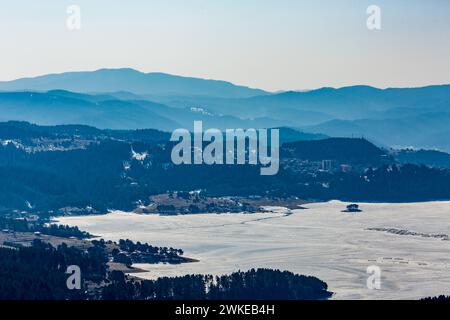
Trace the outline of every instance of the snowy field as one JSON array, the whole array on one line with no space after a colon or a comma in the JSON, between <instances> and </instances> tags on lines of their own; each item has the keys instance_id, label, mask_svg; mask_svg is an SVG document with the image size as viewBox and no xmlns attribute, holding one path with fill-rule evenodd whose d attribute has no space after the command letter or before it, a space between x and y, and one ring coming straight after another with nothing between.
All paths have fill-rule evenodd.
<instances>
[{"instance_id":1,"label":"snowy field","mask_svg":"<svg viewBox=\"0 0 450 320\"><path fill-rule=\"evenodd\" d=\"M60 218L59 223L75 226L111 241L126 238L159 246L170 246L183 249L187 257L200 260L200 262L180 265L135 265L149 272L137 274L143 278L155 278L161 276L174 276L195 273L222 274L259 267L276 268L302 274L316 276L327 282L331 291L335 292L334 299L412 299L450 293L450 241L426 235L450 235L450 202L435 202L408 204L360 204L363 213L351 214L341 212L347 204L336 201L326 203L309 204L306 210L294 210L292 215L285 216L283 208L276 213L252 214L167 216L145 215L117 212L102 216ZM366 285L368 275L365 270L372 265L380 266L381 270L381 290L369 290ZM417 233L417 235L400 235L382 231L369 231L368 228L393 228Z\"/></svg>"}]
</instances>

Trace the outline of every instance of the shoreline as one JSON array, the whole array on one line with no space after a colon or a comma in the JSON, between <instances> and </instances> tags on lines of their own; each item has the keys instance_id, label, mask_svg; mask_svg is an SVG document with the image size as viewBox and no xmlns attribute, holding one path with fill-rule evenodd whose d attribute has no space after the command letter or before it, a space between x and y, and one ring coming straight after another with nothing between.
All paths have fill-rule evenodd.
<instances>
[{"instance_id":1,"label":"shoreline","mask_svg":"<svg viewBox=\"0 0 450 320\"><path fill-rule=\"evenodd\" d=\"M262 210L257 212L244 211L240 212L221 212L217 213L213 212L187 213L168 214L160 213L138 213L137 208L131 211L127 211L111 209L104 213L88 214L60 215L49 216L49 223L59 223L61 219L76 217L102 217L111 214L120 213L133 215L133 214L146 216L150 216L154 215L163 217L182 216L217 215L248 215L266 213L277 213L269 210L267 211ZM332 199L323 201L315 200L300 200L303 201L302 205L293 206L278 204L277 205L271 204L263 205L267 208L273 207L274 208L280 208L294 210L305 210L310 209L303 205L316 204L323 204L337 202L345 204L352 204L350 203L373 205L404 205L427 204L433 204L450 203L450 199L444 200L445 199L418 201L396 202L374 201L356 201L346 200Z\"/></svg>"}]
</instances>

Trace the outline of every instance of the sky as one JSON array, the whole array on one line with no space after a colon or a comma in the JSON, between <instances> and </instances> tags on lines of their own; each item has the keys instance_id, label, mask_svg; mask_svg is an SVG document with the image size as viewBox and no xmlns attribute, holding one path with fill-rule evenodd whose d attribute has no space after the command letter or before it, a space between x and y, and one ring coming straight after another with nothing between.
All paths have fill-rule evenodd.
<instances>
[{"instance_id":1,"label":"sky","mask_svg":"<svg viewBox=\"0 0 450 320\"><path fill-rule=\"evenodd\" d=\"M0 0L0 81L52 73L128 67L145 72L160 72L204 78L226 80L234 83L272 91L312 89L322 87L338 87L361 84L383 87L410 87L450 83L450 1L446 0L136 0L16 0L12 1ZM366 11L370 5L377 5L381 10L381 30L369 30L366 23L369 16ZM67 26L67 8L70 4L80 7L80 30L70 30Z\"/></svg>"}]
</instances>

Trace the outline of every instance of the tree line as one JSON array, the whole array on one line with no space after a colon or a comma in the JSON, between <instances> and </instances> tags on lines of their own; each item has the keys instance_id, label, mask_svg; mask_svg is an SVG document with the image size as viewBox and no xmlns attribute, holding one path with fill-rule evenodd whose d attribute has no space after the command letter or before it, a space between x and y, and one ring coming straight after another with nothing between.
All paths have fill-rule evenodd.
<instances>
[{"instance_id":1,"label":"tree line","mask_svg":"<svg viewBox=\"0 0 450 320\"><path fill-rule=\"evenodd\" d=\"M105 241L96 241L93 246L85 250L62 244L56 248L39 240L35 240L30 247L10 248L0 247L0 300L206 300L240 300L244 299L257 300L301 300L326 299L331 296L326 283L314 277L299 275L286 271L266 269L255 269L245 272L240 271L227 275L214 277L210 275L189 275L181 277L166 277L155 280L141 280L127 277L123 272L115 270L109 270L107 264L109 259L105 249L106 245ZM76 265L80 267L83 281L81 290L69 290L65 282L69 276L66 271L69 265Z\"/></svg>"}]
</instances>

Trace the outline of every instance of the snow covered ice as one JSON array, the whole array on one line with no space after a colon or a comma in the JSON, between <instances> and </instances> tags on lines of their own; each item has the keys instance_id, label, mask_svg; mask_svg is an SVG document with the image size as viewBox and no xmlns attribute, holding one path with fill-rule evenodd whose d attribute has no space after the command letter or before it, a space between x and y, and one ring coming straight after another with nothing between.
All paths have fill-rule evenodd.
<instances>
[{"instance_id":1,"label":"snow covered ice","mask_svg":"<svg viewBox=\"0 0 450 320\"><path fill-rule=\"evenodd\" d=\"M333 201L325 203L306 204L307 210L294 210L292 215L285 215L286 210L280 209L275 213L247 214L213 214L174 216L138 215L133 213L115 212L102 216L59 217L59 223L78 226L82 229L110 240L129 239L159 246L169 246L183 249L186 256L201 262L178 265L135 265L149 272L134 274L143 278L156 278L162 276L176 276L195 273L220 274L260 267L275 268L318 277L327 282L331 291L336 292L332 299L413 299L450 293L450 241L426 235L450 235L450 202L434 202L403 204L360 203L361 213L342 213L348 203ZM369 290L366 285L368 266L377 265L381 268L381 290ZM396 234L379 230L392 229L411 231L404 234Z\"/></svg>"}]
</instances>

